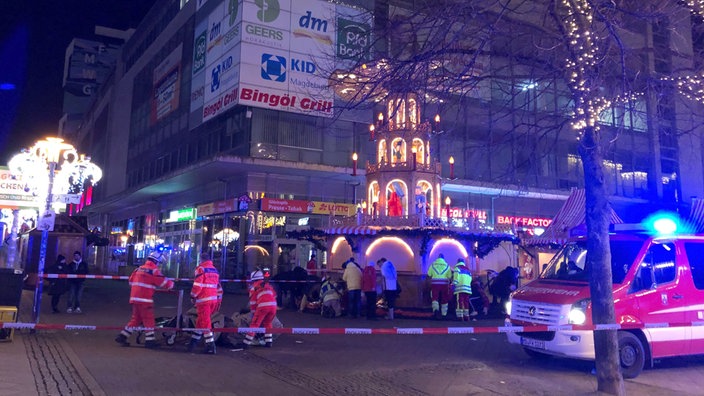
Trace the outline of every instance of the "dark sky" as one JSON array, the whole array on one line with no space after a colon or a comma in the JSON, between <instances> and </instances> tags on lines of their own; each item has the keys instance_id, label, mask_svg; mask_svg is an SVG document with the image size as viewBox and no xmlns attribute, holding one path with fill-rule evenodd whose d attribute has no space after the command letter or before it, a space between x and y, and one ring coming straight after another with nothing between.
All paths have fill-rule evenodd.
<instances>
[{"instance_id":1,"label":"dark sky","mask_svg":"<svg viewBox=\"0 0 704 396\"><path fill-rule=\"evenodd\" d=\"M94 27L98 25L122 29L136 27L156 0L0 0L0 165L6 165L10 157L42 137L56 135L58 122L61 117L63 100L62 83L65 49L73 38L94 38Z\"/></svg>"}]
</instances>

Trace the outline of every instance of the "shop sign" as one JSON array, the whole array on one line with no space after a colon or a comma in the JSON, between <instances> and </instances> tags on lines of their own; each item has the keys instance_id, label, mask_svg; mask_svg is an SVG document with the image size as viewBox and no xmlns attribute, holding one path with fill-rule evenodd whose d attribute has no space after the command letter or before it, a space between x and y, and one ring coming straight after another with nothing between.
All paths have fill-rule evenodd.
<instances>
[{"instance_id":1,"label":"shop sign","mask_svg":"<svg viewBox=\"0 0 704 396\"><path fill-rule=\"evenodd\" d=\"M344 204L328 202L297 200L287 200L281 199L261 198L261 211L297 213L320 214L346 216L352 216L355 212L355 205L351 204Z\"/></svg>"},{"instance_id":2,"label":"shop sign","mask_svg":"<svg viewBox=\"0 0 704 396\"><path fill-rule=\"evenodd\" d=\"M552 219L547 218L535 217L509 216L497 215L497 224L510 224L514 223L518 227L540 227L545 228L551 223Z\"/></svg>"},{"instance_id":3,"label":"shop sign","mask_svg":"<svg viewBox=\"0 0 704 396\"><path fill-rule=\"evenodd\" d=\"M195 219L196 212L195 208L186 208L177 210L170 211L169 216L165 221L167 223L176 222L187 221Z\"/></svg>"},{"instance_id":4,"label":"shop sign","mask_svg":"<svg viewBox=\"0 0 704 396\"><path fill-rule=\"evenodd\" d=\"M236 203L234 199L230 199L228 200L224 200L197 206L196 210L199 216L207 216L217 214L232 212L236 211Z\"/></svg>"},{"instance_id":5,"label":"shop sign","mask_svg":"<svg viewBox=\"0 0 704 396\"><path fill-rule=\"evenodd\" d=\"M482 222L486 222L487 218L487 213L485 210L471 209L456 207L450 207L450 214L452 218L468 218L472 217L476 220L478 220ZM447 209L443 208L443 215L446 215L446 210Z\"/></svg>"},{"instance_id":6,"label":"shop sign","mask_svg":"<svg viewBox=\"0 0 704 396\"><path fill-rule=\"evenodd\" d=\"M122 227L112 227L111 230L111 234L122 234L123 230L122 231Z\"/></svg>"}]
</instances>

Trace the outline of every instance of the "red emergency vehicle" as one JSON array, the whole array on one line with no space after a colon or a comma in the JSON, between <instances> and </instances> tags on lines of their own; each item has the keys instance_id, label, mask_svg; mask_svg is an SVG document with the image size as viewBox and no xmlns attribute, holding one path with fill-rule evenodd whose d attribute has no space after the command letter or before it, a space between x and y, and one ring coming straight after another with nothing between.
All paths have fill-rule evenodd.
<instances>
[{"instance_id":1,"label":"red emergency vehicle","mask_svg":"<svg viewBox=\"0 0 704 396\"><path fill-rule=\"evenodd\" d=\"M620 364L624 378L635 378L646 366L651 367L655 359L704 353L704 326L696 326L697 322L704 324L704 236L688 235L651 236L641 233L617 231L629 225L615 225L615 231L610 234L611 264L616 323L632 325L640 328L618 330ZM528 327L538 325L591 325L591 306L589 284L591 277L590 268L586 267L586 239L575 238L559 251L537 279L514 291L508 309L507 325ZM561 330L533 332L528 331L507 333L509 342L521 345L528 354L536 358L550 355L593 360L595 356L592 330ZM668 326L672 324L694 323L690 326Z\"/></svg>"}]
</instances>

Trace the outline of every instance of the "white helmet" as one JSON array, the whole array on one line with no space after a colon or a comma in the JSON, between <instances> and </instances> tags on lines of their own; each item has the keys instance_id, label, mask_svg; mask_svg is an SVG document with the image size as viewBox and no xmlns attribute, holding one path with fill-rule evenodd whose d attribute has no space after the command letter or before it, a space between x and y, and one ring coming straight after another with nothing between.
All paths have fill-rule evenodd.
<instances>
[{"instance_id":1,"label":"white helmet","mask_svg":"<svg viewBox=\"0 0 704 396\"><path fill-rule=\"evenodd\" d=\"M250 280L253 281L263 280L264 279L264 275L262 271L258 270L257 271L253 271L250 275Z\"/></svg>"},{"instance_id":2,"label":"white helmet","mask_svg":"<svg viewBox=\"0 0 704 396\"><path fill-rule=\"evenodd\" d=\"M148 255L147 259L151 259L153 261L158 264L162 262L164 260L164 256L163 252L157 251L153 251Z\"/></svg>"}]
</instances>

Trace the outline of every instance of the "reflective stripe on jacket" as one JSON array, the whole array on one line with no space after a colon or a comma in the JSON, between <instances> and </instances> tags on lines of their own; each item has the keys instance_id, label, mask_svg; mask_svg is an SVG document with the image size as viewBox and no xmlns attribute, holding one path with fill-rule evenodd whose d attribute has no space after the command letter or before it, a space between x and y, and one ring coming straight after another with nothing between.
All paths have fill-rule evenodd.
<instances>
[{"instance_id":1,"label":"reflective stripe on jacket","mask_svg":"<svg viewBox=\"0 0 704 396\"><path fill-rule=\"evenodd\" d=\"M431 284L441 284L445 285L448 284L452 277L452 273L450 267L447 263L443 258L438 258L429 266L427 274L431 279Z\"/></svg>"},{"instance_id":2,"label":"reflective stripe on jacket","mask_svg":"<svg viewBox=\"0 0 704 396\"><path fill-rule=\"evenodd\" d=\"M129 283L131 287L130 300L130 304L153 304L153 296L156 289L173 289L174 283L162 274L154 262L147 260L143 265L133 271L129 279Z\"/></svg>"},{"instance_id":3,"label":"reflective stripe on jacket","mask_svg":"<svg viewBox=\"0 0 704 396\"><path fill-rule=\"evenodd\" d=\"M471 294L472 291L471 286L472 280L472 276L469 270L464 266L456 266L452 281L454 288L454 293L466 293Z\"/></svg>"},{"instance_id":4,"label":"reflective stripe on jacket","mask_svg":"<svg viewBox=\"0 0 704 396\"><path fill-rule=\"evenodd\" d=\"M216 268L214 268L212 261L208 260L201 263L196 267L194 281L191 292L191 296L195 301L196 305L209 301L216 301L222 298L223 291L219 279L219 274Z\"/></svg>"},{"instance_id":5,"label":"reflective stripe on jacket","mask_svg":"<svg viewBox=\"0 0 704 396\"><path fill-rule=\"evenodd\" d=\"M250 287L249 294L249 302L251 311L255 311L259 308L270 307L276 308L277 304L276 299L276 294L272 286L261 281L258 281Z\"/></svg>"}]
</instances>

